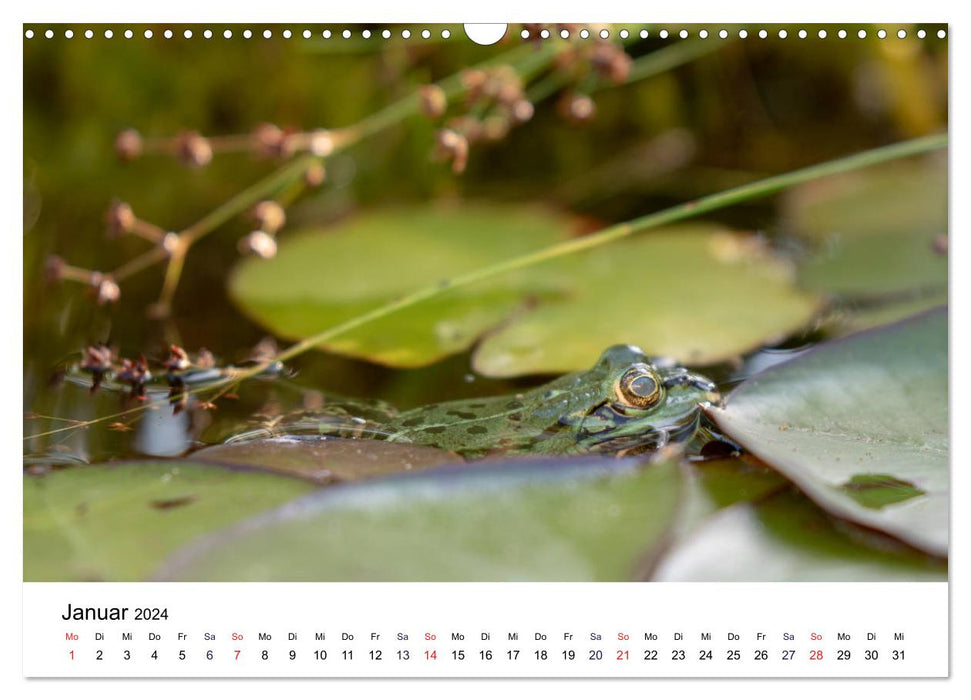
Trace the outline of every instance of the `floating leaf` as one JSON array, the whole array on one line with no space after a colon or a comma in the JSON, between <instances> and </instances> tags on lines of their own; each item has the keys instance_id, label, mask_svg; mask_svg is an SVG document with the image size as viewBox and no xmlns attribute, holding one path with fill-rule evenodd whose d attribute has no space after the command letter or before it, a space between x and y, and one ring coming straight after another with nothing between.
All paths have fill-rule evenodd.
<instances>
[{"instance_id":1,"label":"floating leaf","mask_svg":"<svg viewBox=\"0 0 971 700\"><path fill-rule=\"evenodd\" d=\"M793 190L787 200L787 211L796 232L813 240L820 250L800 268L800 281L808 288L856 297L874 297L908 290L947 289L946 235L948 231L947 210L947 160L940 158L925 158L819 180Z\"/></svg>"},{"instance_id":2,"label":"floating leaf","mask_svg":"<svg viewBox=\"0 0 971 700\"><path fill-rule=\"evenodd\" d=\"M800 282L808 288L835 293L854 298L870 298L894 294L902 291L947 289L947 256L936 251L939 232L888 234L876 239L872 237L841 238L832 240L825 248L801 267Z\"/></svg>"},{"instance_id":3,"label":"floating leaf","mask_svg":"<svg viewBox=\"0 0 971 700\"><path fill-rule=\"evenodd\" d=\"M247 314L280 336L301 339L360 315L422 287L566 240L574 226L565 218L539 209L507 206L465 206L400 209L359 216L331 228L312 230L282 238L278 255L270 260L249 259L235 270L229 286L234 299ZM323 343L325 349L396 367L419 367L468 349L483 332L501 322L532 296L555 293L563 288L563 281L530 272L506 275L450 291Z\"/></svg>"},{"instance_id":4,"label":"floating leaf","mask_svg":"<svg viewBox=\"0 0 971 700\"><path fill-rule=\"evenodd\" d=\"M676 515L682 483L677 462L663 462L647 465L636 459L577 458L553 460L515 460L454 469L429 470L419 474L330 488L198 542L174 557L155 577L164 580L324 581L429 581L628 580L639 575L644 556L658 546Z\"/></svg>"},{"instance_id":5,"label":"floating leaf","mask_svg":"<svg viewBox=\"0 0 971 700\"><path fill-rule=\"evenodd\" d=\"M895 322L929 309L947 304L948 300L946 290L930 295L869 305L859 308L844 308L832 311L822 323L828 333L835 335L845 334Z\"/></svg>"},{"instance_id":6,"label":"floating leaf","mask_svg":"<svg viewBox=\"0 0 971 700\"><path fill-rule=\"evenodd\" d=\"M699 528L666 553L654 572L654 579L669 581L938 581L947 580L947 567L943 561L922 554L874 534L834 520L798 492L788 490L757 503L741 502L717 512Z\"/></svg>"},{"instance_id":7,"label":"floating leaf","mask_svg":"<svg viewBox=\"0 0 971 700\"><path fill-rule=\"evenodd\" d=\"M727 398L724 407L711 409L710 414L727 434L796 483L805 493L831 513L884 531L933 554L946 556L948 538L948 434L947 309L938 309L895 324L823 344L789 361L773 367L740 384ZM873 476L897 479L922 493L876 509L860 503L848 485Z\"/></svg>"},{"instance_id":8,"label":"floating leaf","mask_svg":"<svg viewBox=\"0 0 971 700\"><path fill-rule=\"evenodd\" d=\"M947 230L947 198L948 186L947 159L935 156L925 158L899 161L850 173L818 179L790 190L785 200L785 212L798 234L821 240L835 233L844 236L878 236Z\"/></svg>"},{"instance_id":9,"label":"floating leaf","mask_svg":"<svg viewBox=\"0 0 971 700\"><path fill-rule=\"evenodd\" d=\"M795 290L791 265L771 253L758 239L700 223L661 229L542 266L572 276L577 290L567 298L546 302L520 316L483 341L474 355L474 367L483 374L497 376L574 371L591 366L605 347L619 342L639 345L650 354L672 356L691 364L712 363L779 339L799 329L809 322L818 307L815 298Z\"/></svg>"},{"instance_id":10,"label":"floating leaf","mask_svg":"<svg viewBox=\"0 0 971 700\"><path fill-rule=\"evenodd\" d=\"M344 439L337 438L329 439L269 438L213 446L193 453L193 460L251 466L309 479L319 483L354 481L402 472L414 471L461 461L455 453L431 447L374 440Z\"/></svg>"},{"instance_id":11,"label":"floating leaf","mask_svg":"<svg viewBox=\"0 0 971 700\"><path fill-rule=\"evenodd\" d=\"M184 461L145 461L76 467L24 478L24 580L135 580L144 578L165 557L198 536L283 503L315 488L311 483L248 469L236 469Z\"/></svg>"}]
</instances>

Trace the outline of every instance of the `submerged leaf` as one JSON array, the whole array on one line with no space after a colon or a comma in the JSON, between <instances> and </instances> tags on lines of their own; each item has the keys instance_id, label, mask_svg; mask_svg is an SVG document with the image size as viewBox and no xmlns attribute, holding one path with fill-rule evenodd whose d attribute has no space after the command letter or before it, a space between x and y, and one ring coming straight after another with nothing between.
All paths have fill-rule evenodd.
<instances>
[{"instance_id":1,"label":"submerged leaf","mask_svg":"<svg viewBox=\"0 0 971 700\"><path fill-rule=\"evenodd\" d=\"M647 465L636 459L577 458L553 460L513 460L456 469L429 470L419 474L331 488L203 540L176 555L155 577L164 580L316 581L505 581L628 580L639 575L645 556L658 547L677 514L681 485L678 462L664 461Z\"/></svg>"},{"instance_id":2,"label":"submerged leaf","mask_svg":"<svg viewBox=\"0 0 971 700\"><path fill-rule=\"evenodd\" d=\"M665 228L544 265L540 269L558 270L575 280L577 290L567 298L544 303L516 318L481 343L474 355L474 365L479 372L491 376L513 376L522 374L564 372L590 367L605 347L619 342L640 345L648 354L671 356L690 364L713 363L782 338L806 325L818 309L815 297L795 290L792 266L771 253L756 237L734 233L711 225L695 224Z\"/></svg>"},{"instance_id":3,"label":"submerged leaf","mask_svg":"<svg viewBox=\"0 0 971 700\"><path fill-rule=\"evenodd\" d=\"M54 471L39 477L24 477L24 581L70 580L93 580L116 581L143 579L164 558L194 538L283 503L315 488L311 483L248 469L229 468L186 461L148 461L86 466Z\"/></svg>"},{"instance_id":4,"label":"submerged leaf","mask_svg":"<svg viewBox=\"0 0 971 700\"><path fill-rule=\"evenodd\" d=\"M948 330L946 309L939 309L893 324L824 344L742 382L727 398L723 407L710 409L710 414L725 433L797 484L806 494L831 513L886 532L936 555L946 556L948 543ZM846 485L873 479L875 475L905 483L918 492L910 497L875 508L861 503L856 492Z\"/></svg>"}]
</instances>

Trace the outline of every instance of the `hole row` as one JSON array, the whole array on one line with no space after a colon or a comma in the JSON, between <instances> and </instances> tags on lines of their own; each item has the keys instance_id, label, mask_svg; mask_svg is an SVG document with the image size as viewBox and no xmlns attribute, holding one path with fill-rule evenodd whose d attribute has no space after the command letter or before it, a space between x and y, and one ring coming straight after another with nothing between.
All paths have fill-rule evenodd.
<instances>
[{"instance_id":1,"label":"hole row","mask_svg":"<svg viewBox=\"0 0 971 700\"><path fill-rule=\"evenodd\" d=\"M328 29L321 32L322 38L329 39L335 36L339 36L349 40L354 34L350 29L346 29L336 35ZM217 35L210 29L205 29L200 33L203 38L210 39ZM254 32L248 28L239 33L245 40L254 37ZM376 34L367 28L360 32L360 36L365 39L369 39ZM221 31L221 36L226 39L231 39L235 35L233 30L228 29ZM125 29L121 35L127 39L132 39L136 34L132 29ZM152 29L146 29L141 33L144 38L151 39L156 35ZM280 31L282 38L289 39L294 36L294 32L289 29ZM430 39L432 34L430 30L424 29L417 34L423 39ZM167 29L162 32L162 36L166 39L172 39L175 35L172 29ZM406 28L400 31L401 38L408 39L412 38L412 32ZM386 29L380 32L380 38L389 39L393 36L391 30ZM195 33L190 29L185 29L181 35L186 39L192 39ZM264 39L271 39L274 35L273 30L265 29L261 34ZM310 39L314 37L314 33L307 29L300 32L304 39ZM105 29L103 33L104 38L109 39L114 38L115 34L112 29ZM83 38L92 39L95 35L94 30L88 29L83 32ZM54 38L55 33L51 28L43 32L43 36L48 39ZM68 39L74 38L75 33L71 28L64 31L63 36ZM28 28L25 32L25 37L32 40L36 35L34 30ZM451 34L450 30L444 28L440 33L441 38L446 39L450 38Z\"/></svg>"},{"instance_id":2,"label":"hole row","mask_svg":"<svg viewBox=\"0 0 971 700\"><path fill-rule=\"evenodd\" d=\"M721 39L727 39L733 34L724 28L711 34L706 28L694 32L698 38L703 39L716 36ZM657 33L658 38L665 39L675 35L682 39L688 39L692 34L686 28L674 33L662 28ZM319 34L325 40L337 36L350 40L356 34L349 29L345 29L337 35L327 28ZM549 29L542 29L534 35L524 28L520 33L522 39L538 38L548 39L553 35ZM771 34L767 29L760 29L752 35L766 40ZM378 35L368 28L359 32L361 38L368 39ZM851 35L846 29L839 29L832 33L841 40ZM589 39L593 33L585 28L576 33L581 39ZM790 34L787 29L779 29L774 35L781 39L789 38ZM811 33L801 28L794 35L801 39L807 39ZM819 39L826 39L830 34L825 28L814 32ZM203 38L210 39L217 35L210 29L205 29L200 33ZM251 29L244 29L239 33L245 40L255 36ZM382 39L392 39L392 30L384 29L378 34ZM291 39L295 34L289 28L279 32L284 39ZM428 29L424 29L416 34L426 40L431 38L432 32ZM597 33L600 38L607 39L612 35L609 29L602 29ZM400 38L410 39L413 35L410 29L404 29L400 31ZM860 29L854 33L857 38L864 39L869 35L866 29ZM226 28L221 34L224 39L233 39L234 31ZM563 40L571 37L571 30L561 29L558 33ZM884 28L875 32L876 38L885 39L889 34ZM746 28L733 33L743 39L751 35ZM925 29L918 29L915 33L917 38L924 39L929 35ZM306 29L299 33L306 40L315 36L311 30ZM122 34L126 39L133 39L136 32L127 28ZM626 28L616 33L622 39L628 39L631 34ZM150 39L155 35L153 29L146 29L142 33L143 38ZM264 39L271 39L274 35L273 30L265 29L261 34ZM181 34L186 40L194 37L192 29L185 29ZM87 39L94 39L95 31L88 29L81 34ZM174 38L174 32L169 28L161 33L165 39ZM69 40L76 35L73 30L67 28L62 35ZM908 31L900 28L895 35L901 39L907 38ZM44 38L53 39L55 35L54 30L48 29L43 32ZM103 35L107 40L115 37L112 29L105 29ZM443 40L451 37L450 29L442 29L440 35ZM24 36L30 40L36 36L34 29L27 29ZM937 38L943 39L948 35L945 29L939 29L936 33ZM639 38L649 38L649 30L643 29L639 31Z\"/></svg>"}]
</instances>

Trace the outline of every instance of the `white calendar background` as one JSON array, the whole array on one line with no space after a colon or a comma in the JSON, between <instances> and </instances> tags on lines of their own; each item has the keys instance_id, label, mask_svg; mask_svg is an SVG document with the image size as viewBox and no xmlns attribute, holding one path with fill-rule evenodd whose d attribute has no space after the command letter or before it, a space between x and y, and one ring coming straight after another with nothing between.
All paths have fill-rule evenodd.
<instances>
[{"instance_id":1,"label":"white calendar background","mask_svg":"<svg viewBox=\"0 0 971 700\"><path fill-rule=\"evenodd\" d=\"M765 584L627 583L385 584L380 583L218 584L166 583L137 584L29 583L25 585L24 674L30 677L785 677L945 677L948 673L948 592L946 583ZM63 619L91 607L102 616L124 616L121 620Z\"/></svg>"},{"instance_id":2,"label":"white calendar background","mask_svg":"<svg viewBox=\"0 0 971 700\"><path fill-rule=\"evenodd\" d=\"M942 677L949 672L948 588L946 584L418 584L23 584L22 647L16 631L16 607L20 588L20 476L11 468L3 555L10 566L5 587L9 613L4 658L13 665L22 657L24 676L281 676L483 676L481 667L458 673L449 652L461 648L477 656L486 643L474 636L483 629L522 631L515 646L504 637L491 643L496 653L518 648L523 656L543 647L558 656L567 648L588 651L594 647L587 638L570 644L553 634L569 630L576 635L602 629L604 656L622 647L613 635L630 629L630 666L606 657L602 673L593 673L585 660L571 676L754 676L754 650L765 647L778 659L783 649L795 648L798 655L786 670L778 660L769 660L765 676L895 676ZM166 621L129 623L67 622L59 618L70 601L92 606L167 607L170 615ZM435 640L441 666L433 672L417 664L407 672L398 667L376 670L364 660L369 650L430 649L420 636L428 629L448 635ZM734 7L721 14L735 21L785 21L780 12L796 19L831 19L839 14L839 3L821 2L811 8L760 3L740 15ZM658 629L658 650L676 649L671 636L676 627L685 631L684 650L694 652L682 674L670 671L669 654L658 672L643 669L644 631ZM944 696L945 686L886 682L875 686L843 685L838 689L865 696L872 688L883 697ZM110 696L170 696L182 688L115 683L87 687ZM94 667L97 648L116 655L128 646L142 654L158 648L161 657L153 668L140 656L135 667L122 674L117 658L106 657L104 667ZM354 650L356 667L341 671L340 661L326 671L315 667L310 658L320 646L339 656L343 649ZM833 692L833 685L761 685L762 689L796 698ZM129 7L126 17L133 21L147 13L185 21L194 16L187 3L176 2L166 11ZM899 4L880 9L887 19L940 12L935 4ZM715 11L711 4L680 5L678 18L699 21ZM17 406L8 406L6 445L17 445L19 426ZM32 695L68 696L74 691L62 684L34 685ZM954 674L962 675L964 639L956 623ZM84 14L63 3L46 11L48 17L76 18ZM537 675L527 657L521 671L513 671L500 659L501 669L488 675ZM726 671L728 650L737 648L745 654L737 674ZM967 388L967 370L954 363L953 392ZM202 660L209 647L219 651L219 670L207 670ZM711 673L702 672L697 651L712 648ZM953 282L956 318L963 318L960 277ZM759 630L771 636L791 629L797 640L754 639ZM955 464L966 452L966 438L954 431ZM622 2L611 14L626 17L645 8ZM951 570L956 581L966 572L965 557L955 556ZM19 66L19 43L9 42L7 66ZM264 648L272 651L271 670L254 665ZM954 535L961 534L967 516L957 507L954 514ZM482 696L470 686L445 685L443 691ZM840 670L833 655L847 647L853 656ZM265 696L271 686L257 685L251 694L236 686L233 694ZM414 636L405 647L389 636L401 629ZM955 322L952 339L956 353L966 337ZM956 469L953 485L958 499L967 480ZM246 654L244 665L231 667L229 657L237 649ZM816 667L803 656L816 647L824 651ZM677 686L635 686L641 697L659 687L677 692ZM905 650L906 660L895 666L889 657L897 647ZM881 652L868 668L861 660L870 647ZM961 426L962 402L954 402L952 421ZM550 638L541 642L523 635L546 629ZM300 653L299 667L287 666L290 648ZM955 112L967 102L962 91L954 90ZM14 175L9 191L16 192L20 168L12 157ZM315 695L351 686L312 686ZM8 214L8 230L19 229L19 214ZM451 639L452 629L464 631L466 639L461 645ZM180 668L177 654L182 648L193 654ZM460 5L451 12L469 20L469 8ZM506 693L505 686L484 686L487 694ZM347 645L339 638L343 628L356 635ZM211 643L200 636L209 628L219 636ZM76 666L66 656L73 643L78 655ZM669 21L672 13L659 7L651 10ZM324 645L314 638L317 629L328 633ZM217 686L201 684L191 688L219 692ZM728 629L738 630L738 641L727 640ZM809 640L808 635L822 629L823 640ZM19 270L20 260L10 255L11 270ZM849 642L835 637L843 629L851 635ZM711 631L711 642L699 638L703 629ZM78 635L78 640L65 639L68 628ZM744 692L753 694L758 684L747 684ZM9 366L20 362L4 351ZM148 633L163 635L162 640L147 640ZM326 9L338 21L338 6ZM133 635L130 642L121 638L124 629ZM238 628L245 640L230 639ZM955 535L955 548L962 549L962 538ZM371 633L382 634L380 644L370 638ZM954 143L955 156L967 147ZM273 639L258 639L264 629ZM597 691L581 684L583 694ZM102 22L112 19L100 9ZM276 5L263 13L278 13ZM298 640L286 638L294 630Z\"/></svg>"}]
</instances>

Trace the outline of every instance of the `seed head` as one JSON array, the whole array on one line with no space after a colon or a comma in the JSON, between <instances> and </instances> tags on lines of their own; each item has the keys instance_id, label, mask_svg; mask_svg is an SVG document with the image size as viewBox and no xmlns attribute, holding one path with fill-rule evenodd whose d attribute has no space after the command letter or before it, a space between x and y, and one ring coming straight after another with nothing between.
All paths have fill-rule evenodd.
<instances>
[{"instance_id":1,"label":"seed head","mask_svg":"<svg viewBox=\"0 0 971 700\"><path fill-rule=\"evenodd\" d=\"M315 163L308 167L304 174L304 182L309 187L316 187L321 185L325 181L326 172L323 164Z\"/></svg>"},{"instance_id":2,"label":"seed head","mask_svg":"<svg viewBox=\"0 0 971 700\"><path fill-rule=\"evenodd\" d=\"M140 133L134 129L125 129L116 136L114 147L117 157L124 162L132 161L140 156L143 150L143 142Z\"/></svg>"},{"instance_id":3,"label":"seed head","mask_svg":"<svg viewBox=\"0 0 971 700\"><path fill-rule=\"evenodd\" d=\"M271 158L275 158L281 155L283 143L285 136L284 131L275 125L270 123L261 123L253 131L251 135L256 153L262 157Z\"/></svg>"},{"instance_id":4,"label":"seed head","mask_svg":"<svg viewBox=\"0 0 971 700\"><path fill-rule=\"evenodd\" d=\"M449 121L449 128L453 131L463 136L471 143L478 141L482 138L482 122L470 115L464 115Z\"/></svg>"},{"instance_id":5,"label":"seed head","mask_svg":"<svg viewBox=\"0 0 971 700\"><path fill-rule=\"evenodd\" d=\"M627 79L632 62L631 58L621 47L604 41L596 47L591 60L594 67L600 77L614 84L623 84Z\"/></svg>"},{"instance_id":6,"label":"seed head","mask_svg":"<svg viewBox=\"0 0 971 700\"><path fill-rule=\"evenodd\" d=\"M484 70L476 69L465 69L460 76L460 80L466 92L469 101L474 102L481 94L488 77Z\"/></svg>"},{"instance_id":7,"label":"seed head","mask_svg":"<svg viewBox=\"0 0 971 700\"><path fill-rule=\"evenodd\" d=\"M193 131L185 131L177 137L177 150L180 160L189 167L198 168L204 167L211 162L213 155L211 144L207 139L197 132Z\"/></svg>"},{"instance_id":8,"label":"seed head","mask_svg":"<svg viewBox=\"0 0 971 700\"><path fill-rule=\"evenodd\" d=\"M172 256L180 247L183 243L181 236L177 233L173 232L166 232L161 241L161 246L169 256Z\"/></svg>"},{"instance_id":9,"label":"seed head","mask_svg":"<svg viewBox=\"0 0 971 700\"><path fill-rule=\"evenodd\" d=\"M106 305L119 301L121 293L119 285L115 281L110 275L99 272L92 272L90 279L90 286L96 290L97 302L100 305Z\"/></svg>"},{"instance_id":10,"label":"seed head","mask_svg":"<svg viewBox=\"0 0 971 700\"><path fill-rule=\"evenodd\" d=\"M525 99L519 99L510 106L509 110L512 117L516 122L523 123L528 121L534 116L534 107L532 103Z\"/></svg>"},{"instance_id":11,"label":"seed head","mask_svg":"<svg viewBox=\"0 0 971 700\"><path fill-rule=\"evenodd\" d=\"M107 213L107 233L109 238L116 238L124 234L130 233L136 222L136 218L130 205L123 202L116 202L112 204Z\"/></svg>"},{"instance_id":12,"label":"seed head","mask_svg":"<svg viewBox=\"0 0 971 700\"><path fill-rule=\"evenodd\" d=\"M170 346L169 357L161 365L171 372L181 372L189 368L191 365L188 355L184 349L174 344Z\"/></svg>"},{"instance_id":13,"label":"seed head","mask_svg":"<svg viewBox=\"0 0 971 700\"><path fill-rule=\"evenodd\" d=\"M590 121L594 118L596 111L596 106L593 100L587 95L576 93L569 93L560 100L559 107L562 114L569 120L576 123L582 123Z\"/></svg>"},{"instance_id":14,"label":"seed head","mask_svg":"<svg viewBox=\"0 0 971 700\"><path fill-rule=\"evenodd\" d=\"M421 111L424 115L431 119L440 119L445 113L448 106L448 100L443 90L437 85L431 84L420 86L418 93Z\"/></svg>"},{"instance_id":15,"label":"seed head","mask_svg":"<svg viewBox=\"0 0 971 700\"><path fill-rule=\"evenodd\" d=\"M465 170L468 161L469 143L466 137L450 129L442 129L437 133L435 154L438 158L451 163L453 173L460 174Z\"/></svg>"},{"instance_id":16,"label":"seed head","mask_svg":"<svg viewBox=\"0 0 971 700\"><path fill-rule=\"evenodd\" d=\"M274 237L265 231L256 230L239 240L238 247L241 254L254 254L264 259L274 258L278 248L277 243Z\"/></svg>"},{"instance_id":17,"label":"seed head","mask_svg":"<svg viewBox=\"0 0 971 700\"><path fill-rule=\"evenodd\" d=\"M284 225L286 221L285 209L277 202L272 200L265 200L258 203L252 210L252 216L260 230L273 234L280 230Z\"/></svg>"},{"instance_id":18,"label":"seed head","mask_svg":"<svg viewBox=\"0 0 971 700\"><path fill-rule=\"evenodd\" d=\"M310 133L309 137L308 146L309 152L318 157L325 157L330 155L334 149L334 140L330 130L319 129Z\"/></svg>"},{"instance_id":19,"label":"seed head","mask_svg":"<svg viewBox=\"0 0 971 700\"><path fill-rule=\"evenodd\" d=\"M97 345L86 348L83 354L82 360L79 366L81 370L90 373L93 378L92 385L90 390L92 394L98 389L106 375L112 371L114 359L114 352L107 345Z\"/></svg>"},{"instance_id":20,"label":"seed head","mask_svg":"<svg viewBox=\"0 0 971 700\"><path fill-rule=\"evenodd\" d=\"M45 260L44 269L44 275L47 280L51 282L61 281L66 264L62 257L51 255Z\"/></svg>"},{"instance_id":21,"label":"seed head","mask_svg":"<svg viewBox=\"0 0 971 700\"><path fill-rule=\"evenodd\" d=\"M131 387L131 393L134 398L145 398L145 384L152 379L152 375L149 370L147 361L143 354L137 361L133 361L126 358L121 360L121 367L116 376L117 380L121 382L128 383Z\"/></svg>"}]
</instances>

